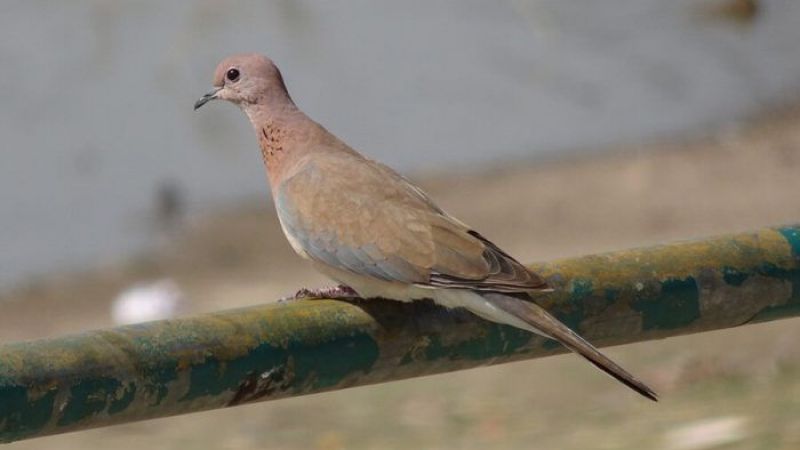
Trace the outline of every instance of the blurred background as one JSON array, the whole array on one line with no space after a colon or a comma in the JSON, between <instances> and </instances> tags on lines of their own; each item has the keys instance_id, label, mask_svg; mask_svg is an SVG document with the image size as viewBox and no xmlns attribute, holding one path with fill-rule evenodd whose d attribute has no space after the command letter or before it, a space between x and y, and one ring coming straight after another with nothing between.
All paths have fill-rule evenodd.
<instances>
[{"instance_id":1,"label":"blurred background","mask_svg":"<svg viewBox=\"0 0 800 450\"><path fill-rule=\"evenodd\" d=\"M292 96L302 109L357 149L400 170L425 187L440 204L524 261L544 260L800 221L800 3L792 0L559 0L352 2L293 0L225 3L212 1L8 1L0 3L0 242L0 341L31 339L118 324L273 301L300 288L328 283L291 252L273 214L256 141L244 116L229 104L213 104L195 114L191 103L208 90L216 63L231 52L258 51L269 55L280 65ZM798 320L785 321L608 349L608 354L659 390L664 400L655 406L625 391L571 355L21 442L9 448L377 448L526 448L787 449L800 447L800 360Z\"/></svg>"}]
</instances>

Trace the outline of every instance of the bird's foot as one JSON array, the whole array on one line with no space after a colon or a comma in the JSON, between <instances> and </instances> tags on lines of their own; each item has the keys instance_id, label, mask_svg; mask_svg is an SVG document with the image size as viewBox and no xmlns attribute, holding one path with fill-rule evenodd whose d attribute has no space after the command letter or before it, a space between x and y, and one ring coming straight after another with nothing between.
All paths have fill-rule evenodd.
<instances>
[{"instance_id":1,"label":"bird's foot","mask_svg":"<svg viewBox=\"0 0 800 450\"><path fill-rule=\"evenodd\" d=\"M348 286L342 285L313 289L303 288L299 289L293 296L289 296L279 299L279 302L284 303L296 300L307 299L323 299L350 300L360 298L357 292Z\"/></svg>"}]
</instances>

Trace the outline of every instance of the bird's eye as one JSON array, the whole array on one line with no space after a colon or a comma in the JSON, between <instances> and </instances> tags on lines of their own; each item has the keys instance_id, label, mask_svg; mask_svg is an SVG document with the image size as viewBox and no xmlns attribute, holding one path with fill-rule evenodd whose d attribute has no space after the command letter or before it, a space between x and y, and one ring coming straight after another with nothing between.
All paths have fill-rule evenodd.
<instances>
[{"instance_id":1,"label":"bird's eye","mask_svg":"<svg viewBox=\"0 0 800 450\"><path fill-rule=\"evenodd\" d=\"M234 82L238 80L240 76L240 74L239 70L235 68L232 68L227 71L226 76L226 77L229 81Z\"/></svg>"}]
</instances>

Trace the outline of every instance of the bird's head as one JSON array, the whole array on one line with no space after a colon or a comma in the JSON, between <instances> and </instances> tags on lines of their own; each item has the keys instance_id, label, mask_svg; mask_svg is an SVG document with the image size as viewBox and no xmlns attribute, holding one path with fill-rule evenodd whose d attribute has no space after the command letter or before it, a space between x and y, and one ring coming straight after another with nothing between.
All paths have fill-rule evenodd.
<instances>
[{"instance_id":1,"label":"bird's head","mask_svg":"<svg viewBox=\"0 0 800 450\"><path fill-rule=\"evenodd\" d=\"M213 89L195 102L194 109L196 110L208 102L217 99L226 100L237 105L246 111L251 105L264 105L269 106L273 103L291 102L280 72L272 60L260 54L250 53L230 56L219 63L214 74Z\"/></svg>"}]
</instances>

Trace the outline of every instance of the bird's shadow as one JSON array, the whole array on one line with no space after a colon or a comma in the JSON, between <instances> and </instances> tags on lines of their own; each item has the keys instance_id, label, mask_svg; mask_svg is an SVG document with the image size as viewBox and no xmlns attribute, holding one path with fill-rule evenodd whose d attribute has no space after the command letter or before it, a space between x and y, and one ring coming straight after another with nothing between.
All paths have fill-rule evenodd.
<instances>
[{"instance_id":1,"label":"bird's shadow","mask_svg":"<svg viewBox=\"0 0 800 450\"><path fill-rule=\"evenodd\" d=\"M515 327L486 320L463 308L449 308L436 304L432 299L422 299L406 302L376 297L374 298L360 298L334 299L357 307L369 315L380 327L383 331L391 335L439 335L443 334L471 336L484 335L493 330L504 335L517 335L532 336L529 332Z\"/></svg>"},{"instance_id":2,"label":"bird's shadow","mask_svg":"<svg viewBox=\"0 0 800 450\"><path fill-rule=\"evenodd\" d=\"M409 302L404 302L378 297L374 298L356 298L340 300L358 307L369 315L380 325L386 329L394 329L411 325L421 331L436 329L440 331L442 326L449 324L460 324L469 323L482 324L487 322L462 308L451 309L438 305L432 299L422 299Z\"/></svg>"}]
</instances>

